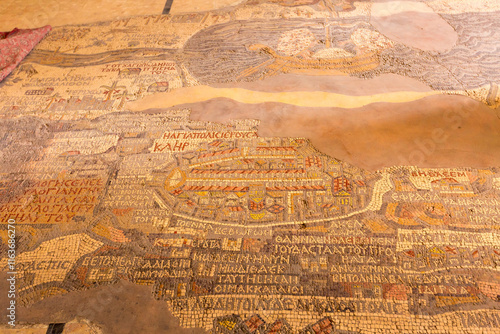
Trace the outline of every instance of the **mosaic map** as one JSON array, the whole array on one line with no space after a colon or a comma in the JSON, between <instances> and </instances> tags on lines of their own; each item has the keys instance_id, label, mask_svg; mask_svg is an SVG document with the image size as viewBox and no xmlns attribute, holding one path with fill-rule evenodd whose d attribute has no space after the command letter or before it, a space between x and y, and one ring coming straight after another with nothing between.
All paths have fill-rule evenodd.
<instances>
[{"instance_id":1,"label":"mosaic map","mask_svg":"<svg viewBox=\"0 0 500 334\"><path fill-rule=\"evenodd\" d=\"M74 315L93 323L105 333L122 332L96 320L103 309L120 309L136 297L112 303L92 294L105 288L108 295L122 295L129 286L142 286L143 299L179 323L178 333L263 333L341 334L382 333L500 333L500 162L499 158L500 6L496 1L450 1L252 0L214 12L138 17L99 24L55 27L10 76L0 83L0 180L1 270L16 273L15 301L19 310L18 323L42 304L85 295L97 307L80 308ZM405 32L392 26L409 16L415 19ZM6 254L15 228L15 261ZM47 308L36 322L54 323ZM400 117L408 117L402 130Z\"/></svg>"}]
</instances>

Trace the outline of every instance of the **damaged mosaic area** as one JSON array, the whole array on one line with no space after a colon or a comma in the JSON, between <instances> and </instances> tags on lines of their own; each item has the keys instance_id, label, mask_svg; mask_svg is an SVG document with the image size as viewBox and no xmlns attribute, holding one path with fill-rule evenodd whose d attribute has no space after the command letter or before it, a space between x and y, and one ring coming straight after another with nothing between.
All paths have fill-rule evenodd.
<instances>
[{"instance_id":1,"label":"damaged mosaic area","mask_svg":"<svg viewBox=\"0 0 500 334\"><path fill-rule=\"evenodd\" d=\"M201 327L218 332L284 332L321 326L349 332L392 331L426 328L430 332L439 332L442 325L459 329L489 326L493 330L499 322L497 271L500 255L498 226L499 212L500 171L496 169L394 167L371 173L320 153L304 138L258 137L256 121L237 121L225 124L191 121L187 109L142 115L123 113L100 117L90 122L44 122L48 139L44 144L44 155L29 162L21 170L3 174L1 220L16 219L20 233L17 262L20 302L29 304L51 295L87 289L124 280L150 286L154 297L164 301L185 327ZM72 152L66 146L74 142Z\"/></svg>"},{"instance_id":2,"label":"damaged mosaic area","mask_svg":"<svg viewBox=\"0 0 500 334\"><path fill-rule=\"evenodd\" d=\"M487 113L496 113L499 102L499 60L489 54L498 49L499 7L488 1L483 12L462 3L460 11L447 9L447 1L424 1L422 15L437 15L457 35L448 49L421 49L381 28L374 17L376 5L368 1L251 1L223 11L142 17L98 24L55 28L4 82L0 83L0 170L0 218L3 255L8 249L8 220L16 220L18 303L27 309L39 302L127 282L148 288L149 298L158 302L186 328L200 328L211 333L500 333L500 170L497 166L431 168L407 165L368 170L319 151L308 137L263 136L261 120L241 117L222 122L193 117L192 110L213 99L222 106L235 100L235 111L257 102L293 105L306 111L321 107L314 92L329 94L332 108L356 109L378 103L401 105L430 98L459 98ZM353 94L330 88L281 87L277 92L250 85L289 75L374 80L387 74L411 80L404 90ZM8 257L1 257L0 268L8 268ZM486 25L490 34L480 34Z\"/></svg>"}]
</instances>

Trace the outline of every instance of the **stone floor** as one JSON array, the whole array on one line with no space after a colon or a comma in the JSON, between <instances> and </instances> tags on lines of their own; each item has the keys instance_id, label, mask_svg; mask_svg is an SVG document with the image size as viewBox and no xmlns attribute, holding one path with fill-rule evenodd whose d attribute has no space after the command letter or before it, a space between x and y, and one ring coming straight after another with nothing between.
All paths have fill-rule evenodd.
<instances>
[{"instance_id":1,"label":"stone floor","mask_svg":"<svg viewBox=\"0 0 500 334\"><path fill-rule=\"evenodd\" d=\"M53 24L54 28L9 77L0 83L0 223L1 251L0 303L4 311L0 332L15 333L299 333L303 334L420 333L500 333L500 92L500 3L495 0L356 1L342 0L153 1L145 2L87 0L77 3L14 1L1 3L0 30Z\"/></svg>"}]
</instances>

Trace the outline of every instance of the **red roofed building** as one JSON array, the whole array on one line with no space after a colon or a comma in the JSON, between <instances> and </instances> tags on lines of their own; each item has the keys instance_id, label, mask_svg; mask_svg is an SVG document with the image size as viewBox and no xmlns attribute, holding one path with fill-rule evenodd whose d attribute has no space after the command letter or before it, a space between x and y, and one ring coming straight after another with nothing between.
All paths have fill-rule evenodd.
<instances>
[{"instance_id":1,"label":"red roofed building","mask_svg":"<svg viewBox=\"0 0 500 334\"><path fill-rule=\"evenodd\" d=\"M351 191L351 182L346 178L342 176L338 177L333 180L333 192L336 193L342 190L349 192Z\"/></svg>"}]
</instances>

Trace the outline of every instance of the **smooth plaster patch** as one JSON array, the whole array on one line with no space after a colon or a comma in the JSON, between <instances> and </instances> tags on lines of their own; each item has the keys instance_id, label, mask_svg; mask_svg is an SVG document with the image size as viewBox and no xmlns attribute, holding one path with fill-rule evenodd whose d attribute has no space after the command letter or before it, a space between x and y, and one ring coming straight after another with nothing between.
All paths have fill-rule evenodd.
<instances>
[{"instance_id":1,"label":"smooth plaster patch","mask_svg":"<svg viewBox=\"0 0 500 334\"><path fill-rule=\"evenodd\" d=\"M446 51L452 48L455 44L458 38L456 31L442 18L424 3L408 1L375 2L372 6L370 23L380 32L391 39L412 47L427 51Z\"/></svg>"}]
</instances>

